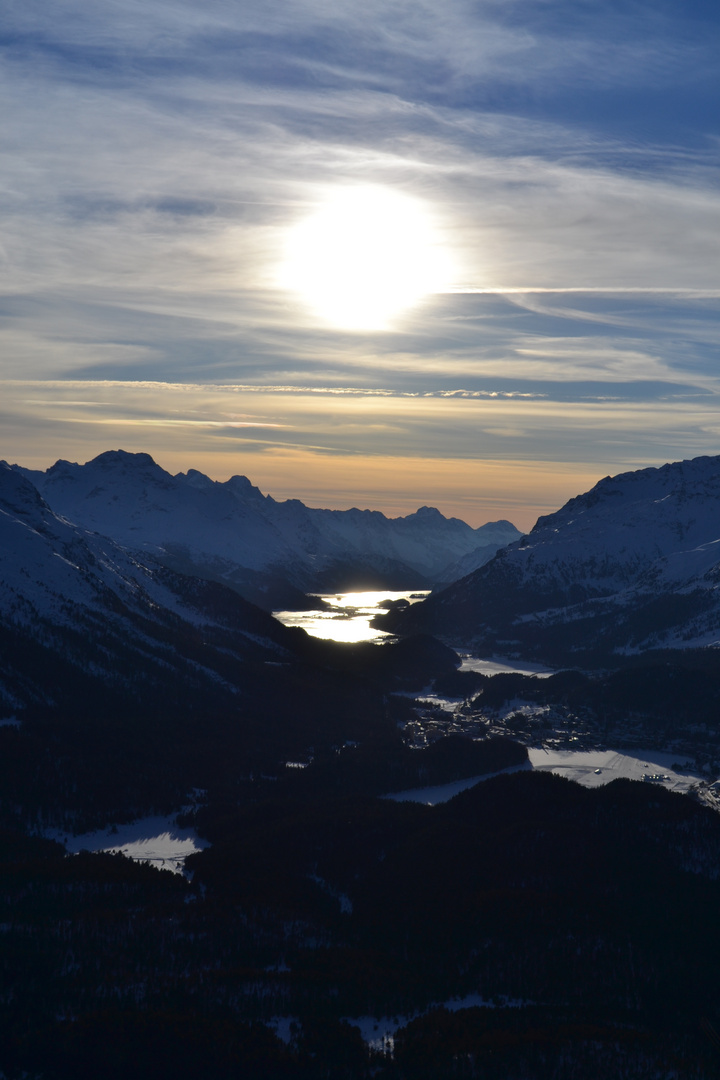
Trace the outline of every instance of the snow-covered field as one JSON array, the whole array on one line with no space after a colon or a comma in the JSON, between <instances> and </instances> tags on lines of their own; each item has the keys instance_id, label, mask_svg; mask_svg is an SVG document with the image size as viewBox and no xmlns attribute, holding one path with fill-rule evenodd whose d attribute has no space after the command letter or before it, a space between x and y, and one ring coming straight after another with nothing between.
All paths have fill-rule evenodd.
<instances>
[{"instance_id":1,"label":"snow-covered field","mask_svg":"<svg viewBox=\"0 0 720 1080\"><path fill-rule=\"evenodd\" d=\"M506 769L499 773L483 775L447 784L392 793L385 796L396 801L412 801L432 805L443 803L462 791L493 776L520 771L550 771L566 777L587 787L601 786L621 777L653 783L685 794L702 780L708 781L708 776L695 772L673 770L672 765L684 765L688 759L681 758L678 762L676 755L655 751L618 752L611 750L566 751L541 748L528 748L529 763Z\"/></svg>"},{"instance_id":2,"label":"snow-covered field","mask_svg":"<svg viewBox=\"0 0 720 1080\"><path fill-rule=\"evenodd\" d=\"M521 771L551 771L589 787L600 786L620 777L654 783L685 794L702 781L709 781L708 776L688 771L678 772L671 766L685 764L685 759L677 760L676 756L656 751L617 752L612 750L598 751L568 751L540 748L528 748L529 759L527 763L497 772L440 785L406 790L388 794L383 797L397 801L411 801L435 806L447 801L462 791L494 776ZM118 852L138 861L150 863L159 868L182 874L186 856L209 845L191 829L178 827L173 816L151 816L135 822L75 836L56 829L45 834L63 843L72 855L83 850Z\"/></svg>"},{"instance_id":3,"label":"snow-covered field","mask_svg":"<svg viewBox=\"0 0 720 1080\"><path fill-rule=\"evenodd\" d=\"M395 801L409 801L422 803L426 805L436 805L446 802L462 791L492 777L522 771L528 771L533 767L529 762L523 765L513 766L498 772L473 777L440 785L405 790L385 795L384 798L391 799Z\"/></svg>"},{"instance_id":4,"label":"snow-covered field","mask_svg":"<svg viewBox=\"0 0 720 1080\"><path fill-rule=\"evenodd\" d=\"M95 832L72 836L56 830L47 835L65 844L69 852L74 854L84 850L95 852L100 851L119 852L137 861L148 862L161 869L166 869L182 874L185 857L208 846L206 842L197 837L194 830L177 827L174 816L151 816L130 824L119 825Z\"/></svg>"},{"instance_id":5,"label":"snow-covered field","mask_svg":"<svg viewBox=\"0 0 720 1080\"><path fill-rule=\"evenodd\" d=\"M677 772L673 770L672 765L690 766L690 759L664 752L640 750L629 752L618 752L611 750L581 751L568 751L540 748L529 748L528 752L533 769L537 771L550 771L567 777L587 787L601 786L619 777L656 783L675 791L686 793L701 780L709 779L702 774L688 771Z\"/></svg>"},{"instance_id":6,"label":"snow-covered field","mask_svg":"<svg viewBox=\"0 0 720 1080\"><path fill-rule=\"evenodd\" d=\"M553 670L541 665L536 665L523 661L508 659L482 659L466 654L461 654L462 662L459 671L471 671L490 676L502 673L510 673L526 675L534 675L541 678L546 678L553 674Z\"/></svg>"}]
</instances>

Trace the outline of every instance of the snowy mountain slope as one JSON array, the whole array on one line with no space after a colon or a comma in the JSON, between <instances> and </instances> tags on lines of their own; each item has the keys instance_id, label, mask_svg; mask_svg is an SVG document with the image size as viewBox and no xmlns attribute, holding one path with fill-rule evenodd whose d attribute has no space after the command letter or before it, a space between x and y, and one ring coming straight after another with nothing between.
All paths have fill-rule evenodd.
<instances>
[{"instance_id":1,"label":"snowy mountain slope","mask_svg":"<svg viewBox=\"0 0 720 1080\"><path fill-rule=\"evenodd\" d=\"M396 625L402 631L421 629L483 641L487 647L545 657L563 650L606 652L720 644L720 457L703 457L603 479L590 491L571 500L556 513L540 518L529 535L500 553L473 574L411 609Z\"/></svg>"},{"instance_id":2,"label":"snowy mountain slope","mask_svg":"<svg viewBox=\"0 0 720 1080\"><path fill-rule=\"evenodd\" d=\"M298 500L279 502L263 494L244 477L236 476L221 484L194 470L173 477L157 465L149 455L110 451L81 466L60 460L44 473L16 468L33 482L51 507L68 519L109 536L132 549L149 551L169 565L229 584L244 594L255 587L254 601L261 602L263 589L272 591L280 576L304 591L332 590L346 586L352 577L368 580L374 575L382 585L417 586L440 579L446 566L483 545L504 545L521 534L508 523L494 523L474 529L458 519L447 519L435 509L424 507L406 518L388 519L381 512L356 509L341 511L308 508Z\"/></svg>"},{"instance_id":3,"label":"snowy mountain slope","mask_svg":"<svg viewBox=\"0 0 720 1080\"><path fill-rule=\"evenodd\" d=\"M193 788L230 790L254 775L274 776L285 761L297 761L350 741L357 743L396 731L384 700L384 685L396 685L420 666L420 676L453 668L456 657L437 642L403 643L372 654L310 639L302 629L286 627L220 583L182 575L156 562L148 553L133 553L101 534L90 532L54 513L28 479L0 461L0 821L51 822L73 828L177 808Z\"/></svg>"},{"instance_id":4,"label":"snowy mountain slope","mask_svg":"<svg viewBox=\"0 0 720 1080\"><path fill-rule=\"evenodd\" d=\"M158 683L180 674L195 685L225 683L229 694L238 689L229 674L228 656L236 662L286 659L286 632L271 617L219 586L174 574L158 564L139 560L111 540L88 532L54 514L28 479L2 461L0 475L0 701L17 706L36 701L53 702L57 693L76 676L84 675L108 685L127 683L128 679Z\"/></svg>"},{"instance_id":5,"label":"snowy mountain slope","mask_svg":"<svg viewBox=\"0 0 720 1080\"><path fill-rule=\"evenodd\" d=\"M519 540L520 535L517 529L509 521L502 520L490 523L482 527L484 540L479 546L444 568L440 575L436 576L437 584L448 584L465 577L481 567L492 559L499 549Z\"/></svg>"}]
</instances>

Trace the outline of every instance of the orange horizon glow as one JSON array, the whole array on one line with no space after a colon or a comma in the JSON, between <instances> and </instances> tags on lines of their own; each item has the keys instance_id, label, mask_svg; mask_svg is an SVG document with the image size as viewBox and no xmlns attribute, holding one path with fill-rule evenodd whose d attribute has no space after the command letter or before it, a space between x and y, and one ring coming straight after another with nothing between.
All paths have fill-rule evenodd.
<instances>
[{"instance_id":1,"label":"orange horizon glow","mask_svg":"<svg viewBox=\"0 0 720 1080\"><path fill-rule=\"evenodd\" d=\"M671 432L678 459L699 452L715 421L713 399L701 410L674 400L652 404L625 402L556 402L542 398L488 398L397 395L387 391L257 387L228 384L181 384L78 380L63 382L6 382L5 406L15 414L2 425L0 455L13 463L44 470L60 458L84 462L110 449L149 453L170 474L196 469L219 481L240 473L276 500L295 498L314 508L379 510L390 517L405 516L428 504L475 527L504 518L527 532L540 515L550 514L605 476L666 462ZM575 433L581 426L584 434L584 461L561 456L576 452ZM621 428L641 440L646 454L640 459L629 441L616 435ZM659 414L664 418L662 446L654 436Z\"/></svg>"},{"instance_id":2,"label":"orange horizon glow","mask_svg":"<svg viewBox=\"0 0 720 1080\"><path fill-rule=\"evenodd\" d=\"M589 465L546 461L475 460L463 458L413 458L320 454L299 450L272 449L260 454L234 450L225 452L181 449L158 445L155 439L147 438L141 442L124 438L120 444L108 438L101 443L83 443L82 453L70 453L67 448L49 458L47 452L24 455L17 463L26 467L45 470L59 457L84 462L111 448L150 453L159 466L172 474L195 469L221 482L237 474L245 475L261 492L279 501L298 499L310 507L345 510L354 507L379 511L390 517L407 516L423 505L434 506L447 517L457 517L476 528L488 522L506 518L523 531L529 531L539 516L556 511L570 498L590 488L610 470L601 471Z\"/></svg>"}]
</instances>

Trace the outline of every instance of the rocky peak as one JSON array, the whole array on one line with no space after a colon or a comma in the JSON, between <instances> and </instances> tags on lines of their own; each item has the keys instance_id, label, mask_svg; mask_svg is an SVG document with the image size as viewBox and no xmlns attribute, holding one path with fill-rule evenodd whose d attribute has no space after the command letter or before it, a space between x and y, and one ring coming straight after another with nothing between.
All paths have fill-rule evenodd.
<instances>
[{"instance_id":1,"label":"rocky peak","mask_svg":"<svg viewBox=\"0 0 720 1080\"><path fill-rule=\"evenodd\" d=\"M18 471L4 461L0 461L0 509L14 516L20 516L24 518L40 518L44 512L49 512L47 505L38 491L32 483Z\"/></svg>"},{"instance_id":2,"label":"rocky peak","mask_svg":"<svg viewBox=\"0 0 720 1080\"><path fill-rule=\"evenodd\" d=\"M140 452L134 453L120 449L113 451L105 451L93 459L90 464L100 466L104 468L113 468L119 466L125 468L132 467L137 468L158 467L153 458L148 453Z\"/></svg>"}]
</instances>

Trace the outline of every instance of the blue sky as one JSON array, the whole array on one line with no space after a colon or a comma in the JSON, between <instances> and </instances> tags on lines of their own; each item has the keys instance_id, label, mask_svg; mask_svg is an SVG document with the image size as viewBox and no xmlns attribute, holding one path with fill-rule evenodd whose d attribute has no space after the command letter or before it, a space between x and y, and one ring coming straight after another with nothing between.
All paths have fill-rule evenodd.
<instances>
[{"instance_id":1,"label":"blue sky","mask_svg":"<svg viewBox=\"0 0 720 1080\"><path fill-rule=\"evenodd\" d=\"M544 0L426 3L230 2L10 0L0 17L3 136L0 151L0 457L44 467L60 456L80 461L111 447L148 451L172 471L196 466L219 479L240 471L278 497L296 495L316 505L363 505L401 514L426 501L474 522L505 516L524 526L607 473L720 450L718 398L720 184L720 11L709 3L560 3ZM342 191L360 184L391 192L424 207L453 266L453 281L381 330L358 331L329 324L277 278L291 230Z\"/></svg>"}]
</instances>

